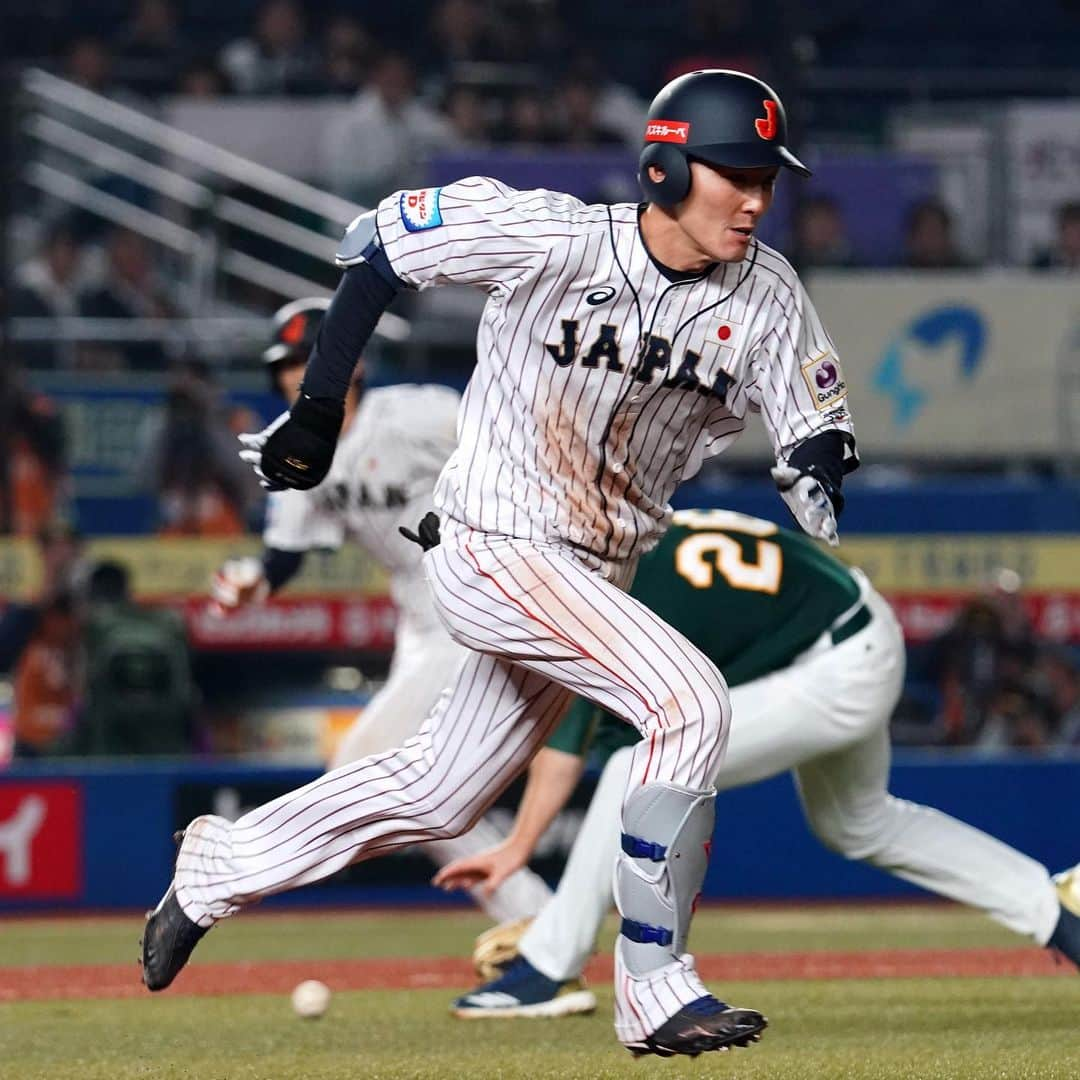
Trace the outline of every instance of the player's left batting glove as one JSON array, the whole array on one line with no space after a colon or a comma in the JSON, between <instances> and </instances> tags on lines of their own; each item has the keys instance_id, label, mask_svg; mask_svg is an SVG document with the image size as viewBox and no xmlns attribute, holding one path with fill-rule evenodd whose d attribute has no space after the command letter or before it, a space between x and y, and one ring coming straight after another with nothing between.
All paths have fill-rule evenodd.
<instances>
[{"instance_id":1,"label":"player's left batting glove","mask_svg":"<svg viewBox=\"0 0 1080 1080\"><path fill-rule=\"evenodd\" d=\"M838 546L837 515L843 507L843 496L825 479L819 476L813 465L806 472L787 465L771 468L771 475L781 495L799 526L810 536L824 540L831 546Z\"/></svg>"},{"instance_id":2,"label":"player's left batting glove","mask_svg":"<svg viewBox=\"0 0 1080 1080\"><path fill-rule=\"evenodd\" d=\"M343 405L335 400L324 398L312 398L302 393L290 411L282 414L261 432L238 436L245 449L239 453L242 459L252 465L262 487L272 492L289 488L307 490L320 484L331 467L344 413Z\"/></svg>"}]
</instances>

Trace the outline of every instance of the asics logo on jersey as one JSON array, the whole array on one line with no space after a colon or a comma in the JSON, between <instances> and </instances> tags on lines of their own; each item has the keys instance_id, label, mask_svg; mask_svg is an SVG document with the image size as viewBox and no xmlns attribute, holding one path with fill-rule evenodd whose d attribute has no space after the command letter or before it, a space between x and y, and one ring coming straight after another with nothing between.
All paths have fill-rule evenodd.
<instances>
[{"instance_id":1,"label":"asics logo on jersey","mask_svg":"<svg viewBox=\"0 0 1080 1080\"><path fill-rule=\"evenodd\" d=\"M559 367L568 367L577 361L583 369L597 369L603 360L606 371L620 373L625 371L617 336L618 328L611 324L603 324L596 338L579 358L579 324L577 320L563 319L561 323L563 335L561 343L545 343L546 350ZM696 371L702 359L701 354L687 349L674 375L663 379L661 384L664 388L688 390L715 397L724 402L733 378L726 371L720 370L710 383L702 382ZM671 343L661 336L649 334L644 337L637 361L629 371L634 379L644 384L651 384L655 373L669 371L672 357Z\"/></svg>"},{"instance_id":2,"label":"asics logo on jersey","mask_svg":"<svg viewBox=\"0 0 1080 1080\"><path fill-rule=\"evenodd\" d=\"M644 140L654 142L687 143L689 136L690 126L689 122L681 122L666 120L654 120L647 124Z\"/></svg>"},{"instance_id":3,"label":"asics logo on jersey","mask_svg":"<svg viewBox=\"0 0 1080 1080\"><path fill-rule=\"evenodd\" d=\"M765 140L772 140L776 136L778 127L777 120L777 102L767 99L762 102L765 110L765 117L755 119L755 130L760 137Z\"/></svg>"},{"instance_id":4,"label":"asics logo on jersey","mask_svg":"<svg viewBox=\"0 0 1080 1080\"><path fill-rule=\"evenodd\" d=\"M616 289L612 286L605 286L589 293L586 297L586 302L592 306L597 306L611 300L616 295Z\"/></svg>"}]
</instances>

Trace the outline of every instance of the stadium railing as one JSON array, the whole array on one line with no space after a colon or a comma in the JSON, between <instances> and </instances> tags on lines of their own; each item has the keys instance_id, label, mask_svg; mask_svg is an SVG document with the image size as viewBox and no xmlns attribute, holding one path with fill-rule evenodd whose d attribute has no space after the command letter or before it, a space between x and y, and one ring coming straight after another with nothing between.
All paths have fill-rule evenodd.
<instances>
[{"instance_id":1,"label":"stadium railing","mask_svg":"<svg viewBox=\"0 0 1080 1080\"><path fill-rule=\"evenodd\" d=\"M185 267L185 308L194 318L157 325L155 320L119 320L125 325L109 326L107 320L69 319L46 327L21 319L12 326L13 340L40 340L45 333L53 339L106 340L160 339L162 333L205 336L212 331L236 332L235 320L205 322L205 316L218 311L222 278L232 278L286 300L302 295L329 295L336 277L332 259L336 238L362 207L170 126L141 111L34 68L22 75L17 112L17 132L28 148L17 171L23 183L57 203L133 231L175 254ZM379 321L378 334L397 343L409 337L409 322L389 312ZM265 332L260 316L257 331Z\"/></svg>"}]
</instances>

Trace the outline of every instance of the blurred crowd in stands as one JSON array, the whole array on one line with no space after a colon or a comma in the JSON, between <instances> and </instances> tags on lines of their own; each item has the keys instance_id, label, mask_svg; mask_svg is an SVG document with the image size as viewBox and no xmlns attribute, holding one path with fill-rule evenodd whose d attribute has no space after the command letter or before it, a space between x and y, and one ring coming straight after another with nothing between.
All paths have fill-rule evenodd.
<instances>
[{"instance_id":1,"label":"blurred crowd in stands","mask_svg":"<svg viewBox=\"0 0 1080 1080\"><path fill-rule=\"evenodd\" d=\"M6 305L11 316L29 318L60 318L74 316L104 319L165 319L181 314L180 307L168 288L163 266L149 242L138 233L117 226L104 230L88 228L78 217L61 217L47 224L38 253L14 268L11 295ZM162 370L162 352L157 342L139 341L107 345L56 340L20 344L20 357L28 366L96 369Z\"/></svg>"},{"instance_id":2,"label":"blurred crowd in stands","mask_svg":"<svg viewBox=\"0 0 1080 1080\"><path fill-rule=\"evenodd\" d=\"M163 536L239 536L249 532L262 513L263 494L252 472L237 458L237 435L260 428L262 421L251 410L229 401L206 362L188 358L170 368L163 407L145 410L129 472L136 490L153 494L157 504L157 533ZM0 365L0 535L31 537L70 514L70 483L66 449L68 440L62 414L47 396L30 388L22 372L13 364Z\"/></svg>"},{"instance_id":3,"label":"blurred crowd in stands","mask_svg":"<svg viewBox=\"0 0 1080 1080\"><path fill-rule=\"evenodd\" d=\"M62 525L41 528L34 539L39 561L38 585L32 597L7 603L0 612L0 672L8 673L12 682L13 755L22 758L69 754L92 755L161 754L188 752L199 747L196 720L198 697L182 618L169 610L142 605L132 598L128 570L116 561L88 562L80 536Z\"/></svg>"},{"instance_id":4,"label":"blurred crowd in stands","mask_svg":"<svg viewBox=\"0 0 1080 1080\"><path fill-rule=\"evenodd\" d=\"M324 186L365 206L396 188L422 185L425 162L437 151L506 145L637 149L648 99L658 84L700 66L738 67L758 74L796 95L795 122L812 122L799 88L799 72L809 60L855 62L867 47L888 38L889 13L834 0L801 13L777 2L751 4L744 0L681 0L665 5L622 6L600 0L432 0L383 10L371 5L304 5L295 0L252 0L214 9L167 0L133 0L96 6L93 19L69 11L61 36L24 0L18 0L8 19L12 54L49 67L74 83L121 102L152 110L160 99L178 95L202 100L316 96L351 102L320 135L317 174ZM21 267L13 314L44 305L51 313L162 316L178 313L178 303L155 279L153 254L133 235L92 235L89 253L80 248L88 230L53 221L32 264ZM800 268L855 265L841 206L817 190L794 210L792 255ZM972 267L978 258L958 245L950 211L943 202L920 199L909 208L903 265L935 269ZM1052 58L1063 41L1080 41L1080 17L1073 6L1035 1L1028 28L1040 56ZM1059 210L1055 243L1033 259L1039 267L1080 268L1080 190ZM994 41L1011 32L993 10L963 56L943 46L941 53L966 64L1021 62L1026 53L1011 46L1006 57L993 54ZM940 32L948 39L948 18L940 17ZM907 16L917 22L921 9L915 4ZM919 32L933 33L935 19Z\"/></svg>"},{"instance_id":5,"label":"blurred crowd in stands","mask_svg":"<svg viewBox=\"0 0 1080 1080\"><path fill-rule=\"evenodd\" d=\"M989 63L1009 69L1068 67L1074 60L1078 28L1076 5L1058 0L1031 0L1027 7L1023 39L1017 39L1014 13L1008 4L982 5L977 34L972 32L969 9L908 2L885 7L830 0L796 6L776 0L676 0L664 4L625 5L613 0L421 0L399 5L288 0L237 0L225 5L198 0L107 0L84 8L62 0L46 5L25 0L6 3L8 54L39 62L64 45L72 76L98 89L122 88L149 97L172 93L199 95L316 95L353 93L364 86L375 61L390 48L402 50L423 75L420 89L426 98L442 102L454 86L472 81L489 86L512 78L557 81L573 68L585 42L596 55L592 66L643 95L675 73L700 67L732 67L757 71L770 82L797 67L901 68L915 61L921 69L974 69ZM918 35L920 56L912 57L912 35Z\"/></svg>"},{"instance_id":6,"label":"blurred crowd in stands","mask_svg":"<svg viewBox=\"0 0 1080 1080\"><path fill-rule=\"evenodd\" d=\"M320 97L348 103L318 135L316 182L358 204L368 205L393 190L427 183L425 167L433 153L503 147L621 148L631 156L640 144L648 95L666 79L701 66L732 66L755 72L793 92L796 124L814 120L799 87L799 73L809 59L855 62L860 42L878 41L887 30L887 12L862 12L838 0L801 15L778 3L750 4L744 0L677 0L673 4L623 7L606 0L434 0L385 10L371 5L304 5L295 0L250 0L217 8L165 0L114 0L85 14L71 6L59 23L26 0L16 0L7 17L9 54L55 71L77 85L153 114L164 99L235 100ZM18 205L8 240L15 261L6 276L6 314L22 318L164 319L196 313L184 259L141 234L37 193L27 206ZM864 266L871 257L851 244L845 206L825 186L792 189L785 249L798 269ZM908 205L902 247L872 263L930 270L975 268L982 256L965 249L952 209L940 198L921 196ZM165 366L160 340L143 328L124 341L75 343L68 338L20 338L19 360L28 366L159 371ZM1059 206L1052 240L1029 260L1034 268L1080 271L1080 185L1076 197ZM1080 19L1038 0L1031 28L1043 56L1053 56L1058 39L1080 39ZM145 209L154 201L148 189L120 170L80 176L102 193ZM275 266L333 285L327 266L295 265L265 237L245 238L243 250ZM228 312L270 312L283 298L231 279ZM988 12L983 45L1006 31ZM964 63L985 60L974 41ZM241 241L229 233L217 238L225 245Z\"/></svg>"},{"instance_id":7,"label":"blurred crowd in stands","mask_svg":"<svg viewBox=\"0 0 1080 1080\"><path fill-rule=\"evenodd\" d=\"M1033 626L1023 598L1023 583L1017 572L1004 567L996 571L986 589L961 606L948 630L933 642L922 662L934 692L934 706L929 741L946 746L971 746L991 751L1011 748L1042 750L1053 746L1080 747L1080 673L1068 649L1043 640Z\"/></svg>"},{"instance_id":8,"label":"blurred crowd in stands","mask_svg":"<svg viewBox=\"0 0 1080 1080\"><path fill-rule=\"evenodd\" d=\"M426 161L436 153L517 147L638 151L649 94L677 74L711 65L752 71L793 95L795 126L813 125L798 76L809 62L857 65L908 62L913 39L924 64L976 71L982 64L1074 65L1080 34L1077 4L1032 0L1022 41L1008 4L987 7L978 35L967 33L965 10L929 5L784 4L774 0L674 0L666 4L618 4L611 0L441 0L396 5L302 4L296 0L242 0L222 6L175 0L110 0L87 7L9 0L4 31L7 56L51 70L80 86L151 114L176 96L198 102L327 98L345 106L318 136L317 180L331 191L365 206L396 188L426 183ZM147 610L132 599L124 566L91 563L69 522L71 437L58 404L33 388L26 370L151 374L165 389L163 406L145 412L130 470L136 486L156 501L155 529L162 536L234 537L250 531L261 513L262 493L235 454L235 434L260 427L260 418L229 400L210 365L186 347L167 351L154 335L107 340L48 334L6 342L0 367L0 533L34 544L43 570L34 597L0 608L0 667L13 681L16 749L19 754L167 751L198 746L198 700L181 622L166 611ZM950 629L919 657L919 677L928 689L919 741L945 746L1049 748L1080 745L1080 677L1070 653L1038 640L1022 602L1022 582L1007 571L961 609ZM192 314L178 257L140 233L51 199L16 207L19 257L0 281L0 330L6 318L156 320ZM799 270L861 267L842 201L818 185L794 195L786 253ZM899 265L916 270L965 270L981 263L962 243L952 208L939 198L919 196L907 206ZM1051 242L1030 260L1032 269L1080 272L1080 181L1074 198L1058 206ZM119 172L91 178L98 190L139 208L148 205L147 189ZM283 297L252 289L241 297L245 310L268 315ZM905 23L913 7L930 14L921 29ZM845 96L844 107L856 116L865 101Z\"/></svg>"},{"instance_id":9,"label":"blurred crowd in stands","mask_svg":"<svg viewBox=\"0 0 1080 1080\"><path fill-rule=\"evenodd\" d=\"M79 537L66 525L65 428L54 404L3 369L0 458L6 471L0 484L0 532L35 544L40 571L34 596L0 608L0 673L8 672L13 684L16 751L25 755L67 752L161 752L198 746L195 691L181 621L169 612L143 608L132 600L124 567L111 563L90 565ZM1040 751L1080 747L1080 676L1073 651L1040 637L1033 625L1019 575L1001 568L983 590L964 603L943 635L912 652L912 682L920 701L902 705L896 736L908 744ZM236 537L244 534L259 515L263 495L235 454L235 434L256 427L253 416L227 400L205 364L190 360L173 369L164 409L149 413L140 433L136 468L146 487L157 494L159 536ZM159 734L139 742L142 724Z\"/></svg>"},{"instance_id":10,"label":"blurred crowd in stands","mask_svg":"<svg viewBox=\"0 0 1080 1080\"><path fill-rule=\"evenodd\" d=\"M44 526L31 538L40 568L32 594L0 608L0 684L6 674L12 689L11 713L15 756L27 758L65 754L182 754L208 748L210 718L200 709L200 695L181 617L170 609L142 604L133 599L127 568L111 560L92 562L79 536L65 525ZM945 633L912 654L924 700L917 725L908 699L902 703L894 729L900 744L968 748L988 753L1010 750L1046 753L1080 749L1080 675L1073 652L1061 645L1039 638L1023 601L1022 583L1013 570L1000 570L990 585L961 606Z\"/></svg>"},{"instance_id":11,"label":"blurred crowd in stands","mask_svg":"<svg viewBox=\"0 0 1080 1080\"><path fill-rule=\"evenodd\" d=\"M96 7L92 20L70 11L63 43L43 33L41 12L16 9L10 21L13 54L48 63L77 84L122 100L178 95L206 98L222 97L359 95L365 104L381 100L388 109L411 111L433 130L477 140L580 143L637 142L641 97L651 86L699 66L733 66L768 73L790 36L765 32L760 7L736 0L684 0L653 12L626 12L609 3L563 3L552 0L435 0L379 10L373 5L304 5L295 0L265 0L221 6L216 18L169 0L146 0ZM608 82L611 71L621 71L629 86ZM623 15L618 27L607 22L616 13ZM633 54L649 58L634 64Z\"/></svg>"}]
</instances>

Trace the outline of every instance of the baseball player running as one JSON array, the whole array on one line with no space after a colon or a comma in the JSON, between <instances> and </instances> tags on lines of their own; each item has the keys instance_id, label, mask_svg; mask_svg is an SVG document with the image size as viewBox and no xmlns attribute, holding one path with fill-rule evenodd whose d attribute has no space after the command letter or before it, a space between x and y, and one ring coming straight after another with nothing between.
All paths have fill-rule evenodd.
<instances>
[{"instance_id":1,"label":"baseball player running","mask_svg":"<svg viewBox=\"0 0 1080 1080\"><path fill-rule=\"evenodd\" d=\"M675 486L736 438L752 412L761 412L776 453L774 479L804 530L835 543L843 475L857 463L843 376L832 343L789 263L754 236L781 168L808 173L788 148L784 107L769 86L743 73L712 70L686 75L665 86L651 105L639 167L646 204L590 205L550 191L517 191L483 177L391 196L351 224L338 255L345 272L321 326L297 403L245 452L268 488L311 488L331 467L352 365L397 290L463 282L488 292L477 338L477 363L459 413L458 444L435 489L442 539L423 559L437 608L452 637L472 651L420 731L400 749L353 762L230 823L212 815L195 819L184 832L173 883L150 919L143 939L144 982L153 990L169 985L206 929L260 897L324 878L341 867L415 841L456 835L468 828L541 746L577 694L621 717L640 732L624 800L615 892L623 923L616 949L616 1034L634 1054L688 1055L756 1041L767 1022L756 1010L732 1007L709 994L684 947L714 828L714 779L727 743L730 709L725 681L713 663L680 633L627 593L640 555L655 545L667 526Z\"/></svg>"},{"instance_id":2,"label":"baseball player running","mask_svg":"<svg viewBox=\"0 0 1080 1080\"><path fill-rule=\"evenodd\" d=\"M893 797L887 790L890 755L888 724L901 690L904 667L903 634L888 605L858 570L849 570L808 540L762 520L720 510L679 512L659 547L643 559L631 594L679 629L724 671L731 688L732 724L727 753L716 781L719 790L742 786L790 769L810 828L827 847L984 911L1008 928L1058 950L1080 967L1080 871L1069 871L1055 883L1042 865L982 832L933 809ZM435 878L444 888L497 884L524 863L579 779L592 731L598 726L597 749L610 754L554 898L518 942L519 958L481 987L453 1003L457 1017L541 1017L591 1011L596 1001L579 979L612 900L611 863L619 847L618 812L633 760L632 730L579 701L533 764L513 834L492 851L447 866Z\"/></svg>"},{"instance_id":3,"label":"baseball player running","mask_svg":"<svg viewBox=\"0 0 1080 1080\"><path fill-rule=\"evenodd\" d=\"M224 612L262 600L288 583L300 571L307 550L340 548L347 538L357 540L389 574L391 594L399 613L388 680L341 739L329 768L397 747L415 734L468 651L450 638L436 614L421 565L421 551L398 533L398 526L415 523L431 503L435 480L456 446L456 416L461 397L452 389L435 385L398 385L365 390L363 360L356 364L346 396L342 432L329 474L312 490L272 492L269 497L262 558L231 559L224 564L212 582L212 600ZM329 300L305 298L283 306L274 316L271 345L263 353L273 389L291 405L298 399L304 369ZM506 882L506 887L476 897L484 910L499 922L525 919L535 914L552 895L539 876L529 871ZM439 866L497 843L501 835L483 818L466 835L425 844L423 849Z\"/></svg>"}]
</instances>

